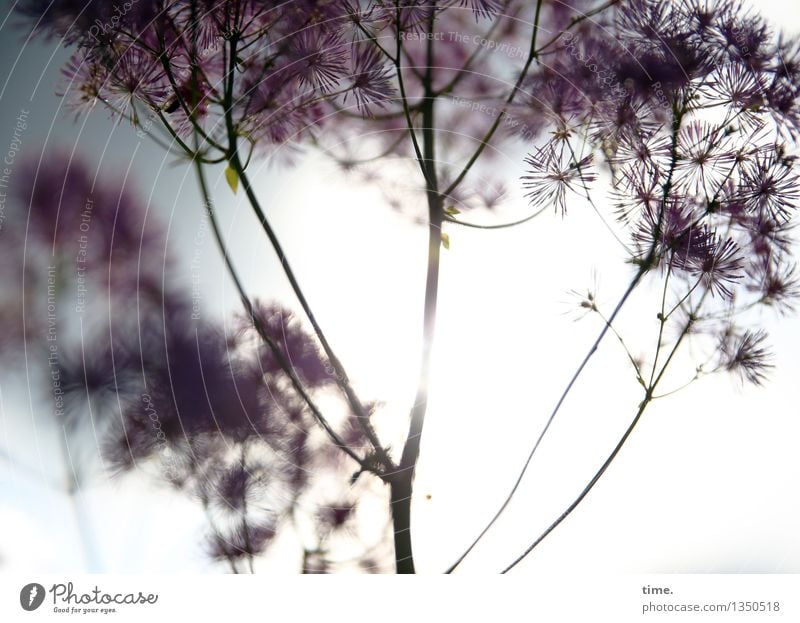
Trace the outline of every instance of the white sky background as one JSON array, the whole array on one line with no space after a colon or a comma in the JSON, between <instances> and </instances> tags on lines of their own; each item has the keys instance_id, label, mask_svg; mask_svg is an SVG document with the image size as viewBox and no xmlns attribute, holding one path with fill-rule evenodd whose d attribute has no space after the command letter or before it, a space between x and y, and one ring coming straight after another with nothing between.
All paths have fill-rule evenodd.
<instances>
[{"instance_id":1,"label":"white sky background","mask_svg":"<svg viewBox=\"0 0 800 623\"><path fill-rule=\"evenodd\" d=\"M561 391L601 326L595 317L574 322L568 290L585 290L599 274L600 305L612 306L630 280L617 248L587 204L575 199L566 220L548 213L513 230L481 231L450 227L451 249L443 252L442 283L430 405L417 474L413 522L415 554L421 571L438 572L448 565L480 530L505 496ZM800 572L799 501L800 440L800 319L775 321L765 312L776 355L769 383L763 389L744 387L726 377L706 379L651 406L617 460L581 506L518 569L533 572ZM386 206L377 188L355 188L329 163L315 156L294 169L253 168L253 179L317 317L365 398L384 399L403 424L415 390L427 234L424 228ZM211 569L199 546L204 519L189 501L136 479L109 483L104 473L85 495L95 536L95 560L87 563L77 543L78 523L64 497L47 489L42 474L54 479L50 457L58 446L42 411L32 410L17 387L4 382L0 407L0 445L26 466L24 470L0 464L0 572L47 571L201 571ZM609 338L556 420L506 516L462 567L464 571L496 571L508 563L572 501L612 448L634 414L640 396L622 350ZM102 163L102 172L117 175L129 167L143 199L152 191L154 207L169 220L173 248L185 250L183 267L187 276L199 226L199 201L191 169L171 166L157 146L137 142L129 126L113 126L97 114L85 127L60 114L53 91L64 56L60 51L48 62L54 44L20 44L1 21L3 64L12 71L2 98L2 147L21 107L32 110L22 153L36 155L43 145L73 147ZM242 197L233 198L218 169L215 194L249 292L296 306L278 266ZM207 314L238 310L238 301L208 234L203 241L202 285ZM498 215L465 215L484 223L528 213L516 181L522 166L521 151L507 155L510 187L520 199ZM784 3L763 1L749 3L791 32L797 32L800 12ZM634 307L621 317L622 326L640 327ZM654 335L633 350L651 351Z\"/></svg>"}]
</instances>

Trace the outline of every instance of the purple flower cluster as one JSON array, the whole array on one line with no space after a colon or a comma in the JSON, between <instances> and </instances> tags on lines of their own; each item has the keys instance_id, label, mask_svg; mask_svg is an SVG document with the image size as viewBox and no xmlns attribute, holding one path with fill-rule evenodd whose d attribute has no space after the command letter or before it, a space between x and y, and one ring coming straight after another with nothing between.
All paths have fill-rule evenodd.
<instances>
[{"instance_id":1,"label":"purple flower cluster","mask_svg":"<svg viewBox=\"0 0 800 623\"><path fill-rule=\"evenodd\" d=\"M275 305L254 304L254 316L276 346L279 356L256 335L253 317L235 317L232 328L211 318L197 319L188 290L179 284L163 230L135 194L115 179L101 180L85 163L56 152L40 163L30 160L20 162L20 179L3 230L3 255L10 262L3 278L0 316L8 320L0 356L6 363L17 358L24 347L31 367L45 370L54 383L41 398L52 405L53 388L57 388L57 425L67 424L76 449L85 434L92 445L101 442L104 464L120 470L141 469L152 471L196 498L208 513L210 554L238 571L248 568L247 561L264 552L281 530L303 516L317 529L316 550L347 528L355 507L348 482L355 468L325 438L290 381L290 373L301 379L307 392L320 393L333 382L329 364L295 315ZM342 499L329 483L321 494L318 479L338 472ZM354 445L365 440L354 434L352 422L341 417L341 433Z\"/></svg>"},{"instance_id":2,"label":"purple flower cluster","mask_svg":"<svg viewBox=\"0 0 800 623\"><path fill-rule=\"evenodd\" d=\"M116 115L138 125L157 117L182 137L194 129L200 130L210 145L223 145L230 131L254 144L279 143L313 131L324 119L326 102L345 105L350 95L364 115L379 107L395 92L387 74L386 60L376 55L374 46L358 44L354 23L340 1L263 3L250 0L211 2L200 0L141 1L131 4L129 11L112 13L112 4L102 2L46 3L35 0L23 2L20 10L35 19L35 29L79 48L65 69L64 91L72 106L80 110L101 103Z\"/></svg>"},{"instance_id":3,"label":"purple flower cluster","mask_svg":"<svg viewBox=\"0 0 800 623\"><path fill-rule=\"evenodd\" d=\"M184 151L195 152L189 137L199 137L202 157L210 163L230 159L237 140L245 144L245 169L252 153L262 153L271 146L292 145L305 140L349 146L349 135L364 133L363 122L371 124L367 131L391 153L414 155L406 127L405 108L416 124L427 87L445 107L459 99L486 101L490 115L477 115L460 104L438 117L437 130L442 148L457 154L471 151L503 107L504 96L497 88L514 79L524 58L496 52L501 45L527 50L527 30L516 16L526 3L494 0L457 0L438 4L416 0L398 2L341 0L265 3L248 0L209 2L202 0L137 1L121 11L104 2L48 2L23 0L18 8L39 32L78 48L65 68L61 92L76 113L99 107ZM450 192L452 201L463 206L493 206L492 198L482 192L495 184L480 184ZM519 111L506 122L517 131L531 136L544 125ZM586 3L578 2L571 8L544 8L551 22L569 21ZM425 87L428 36L447 43L435 47L429 86ZM442 164L442 186L450 184L459 171ZM405 78L402 99L396 66ZM481 160L492 160L492 149Z\"/></svg>"},{"instance_id":4,"label":"purple flower cluster","mask_svg":"<svg viewBox=\"0 0 800 623\"><path fill-rule=\"evenodd\" d=\"M763 304L789 310L799 290L790 251L792 222L800 197L800 185L792 143L800 134L800 51L797 42L773 35L761 17L746 12L738 2L624 0L593 23L586 23L563 35L526 83L527 105L554 127L550 140L528 158L529 173L522 178L533 206L553 204L563 213L567 189L581 195L592 175L583 164L594 152L603 157L611 176L612 196L620 226L631 233L632 262L646 272L661 266L660 275L675 287L675 301L695 321L721 317L716 305L729 311L727 323L716 323L711 331L719 335L742 335L732 325L735 311ZM759 380L753 369L763 356L725 358L723 368L739 361L745 368L744 379ZM751 350L764 339L745 338L727 351Z\"/></svg>"}]
</instances>

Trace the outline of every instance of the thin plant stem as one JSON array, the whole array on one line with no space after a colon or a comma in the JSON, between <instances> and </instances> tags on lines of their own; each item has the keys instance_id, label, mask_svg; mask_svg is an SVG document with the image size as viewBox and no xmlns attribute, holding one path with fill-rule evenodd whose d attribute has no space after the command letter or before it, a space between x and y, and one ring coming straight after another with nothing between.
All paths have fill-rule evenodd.
<instances>
[{"instance_id":1,"label":"thin plant stem","mask_svg":"<svg viewBox=\"0 0 800 623\"><path fill-rule=\"evenodd\" d=\"M560 516L518 557L513 562L503 569L501 573L505 574L518 564L562 522L566 519L588 494L608 468L617 455L639 421L650 401L642 401L633 420L613 450L580 494Z\"/></svg>"},{"instance_id":2,"label":"thin plant stem","mask_svg":"<svg viewBox=\"0 0 800 623\"><path fill-rule=\"evenodd\" d=\"M268 333L255 312L252 303L246 293L231 259L220 230L209 192L202 163L194 160L198 182L204 202L206 211L216 243L224 261L227 271L233 282L245 310L260 337L270 349L281 367L289 378L294 388L309 408L316 419L336 446L340 448L365 470L376 473L375 468L354 452L334 430L303 386L293 368L274 341Z\"/></svg>"},{"instance_id":3,"label":"thin plant stem","mask_svg":"<svg viewBox=\"0 0 800 623\"><path fill-rule=\"evenodd\" d=\"M545 211L546 207L544 207L537 210L533 213L521 219L514 221L505 223L486 225L476 224L462 221L451 215L445 214L444 220L447 222L466 227L484 230L492 230L510 228L527 222L537 217Z\"/></svg>"},{"instance_id":4,"label":"thin plant stem","mask_svg":"<svg viewBox=\"0 0 800 623\"><path fill-rule=\"evenodd\" d=\"M451 93L454 88L467 76L471 73L471 68L479 56L486 51L486 46L477 46L451 80L445 85L437 91L437 95L443 95ZM501 23L501 19L494 19L488 30L481 36L481 40L491 40L495 32ZM503 5L497 12L498 16L502 13L505 17L505 12L511 0L506 0ZM512 19L516 16L512 14ZM517 8L517 12L521 9Z\"/></svg>"},{"instance_id":5,"label":"thin plant stem","mask_svg":"<svg viewBox=\"0 0 800 623\"><path fill-rule=\"evenodd\" d=\"M488 145L506 114L508 107L513 101L525 78L533 61L537 57L536 42L539 29L540 12L543 0L537 0L530 49L525 63L511 91L507 97L502 109L486 134L480 141L478 146L458 175L441 195L449 197L460 184L480 157L484 150Z\"/></svg>"},{"instance_id":6,"label":"thin plant stem","mask_svg":"<svg viewBox=\"0 0 800 623\"><path fill-rule=\"evenodd\" d=\"M618 314L643 277L657 261L658 251L658 242L660 238L665 206L671 192L672 178L677 162L677 143L683 112L675 109L671 135L672 144L670 169L663 188L663 193L655 235L647 255L639 264L639 269L621 298L592 346L571 378L537 439L509 493L499 509L477 537L472 542L464 553L447 569L445 573L452 573L475 547L499 518L508 506L519 487L524 476L537 450L563 403L608 332Z\"/></svg>"},{"instance_id":7,"label":"thin plant stem","mask_svg":"<svg viewBox=\"0 0 800 623\"><path fill-rule=\"evenodd\" d=\"M345 369L336 355L319 324L288 260L286 254L264 212L241 162L237 146L238 138L233 117L233 83L236 70L235 64L237 39L234 34L229 41L230 48L225 88L225 122L230 145L228 151L229 163L241 182L249 202L278 258L291 287L321 344L334 370L335 380L347 399L362 429L373 447L380 462L388 468L392 468L394 464L380 441L369 420L369 415L354 390Z\"/></svg>"},{"instance_id":8,"label":"thin plant stem","mask_svg":"<svg viewBox=\"0 0 800 623\"><path fill-rule=\"evenodd\" d=\"M640 404L636 415L614 449L601 466L592 479L568 508L519 556L501 572L506 573L520 562L560 524L582 501L602 476L618 454L640 419L646 408L656 397L655 392L666 371L694 323L697 313L689 313L689 318L677 339L659 372L650 382L646 389L644 398ZM699 311L711 290L705 290L697 304L695 311ZM682 298L679 305L688 300L697 286L697 283ZM659 330L659 336L663 331L663 325ZM691 382L699 377L697 375Z\"/></svg>"},{"instance_id":9,"label":"thin plant stem","mask_svg":"<svg viewBox=\"0 0 800 623\"><path fill-rule=\"evenodd\" d=\"M244 544L250 573L254 575L254 558L251 544L250 533L250 529L247 518L248 508L246 491L242 497L241 522L241 527L244 537ZM243 473L247 474L247 447L246 442L241 443L240 464Z\"/></svg>"},{"instance_id":10,"label":"thin plant stem","mask_svg":"<svg viewBox=\"0 0 800 623\"><path fill-rule=\"evenodd\" d=\"M90 517L83 499L82 482L80 475L80 470L76 468L70 448L68 430L66 425L61 425L59 435L66 481L64 490L68 498L73 511L87 572L94 573L101 571L92 531L89 525Z\"/></svg>"},{"instance_id":11,"label":"thin plant stem","mask_svg":"<svg viewBox=\"0 0 800 623\"><path fill-rule=\"evenodd\" d=\"M563 391L536 441L512 487L498 510L479 534L459 557L444 573L448 574L453 572L477 545L492 527L507 508L518 489L542 441L564 402L609 331L615 319L624 306L646 272L645 267L640 267L603 327L593 344L581 362Z\"/></svg>"},{"instance_id":12,"label":"thin plant stem","mask_svg":"<svg viewBox=\"0 0 800 623\"><path fill-rule=\"evenodd\" d=\"M667 321L667 316L665 312L666 308L666 299L669 288L669 283L672 272L673 262L670 258L663 287L661 301L661 309L658 315L659 323L659 327L656 345L656 349L649 382L652 384L656 372L658 361L663 343L663 334L665 325Z\"/></svg>"},{"instance_id":13,"label":"thin plant stem","mask_svg":"<svg viewBox=\"0 0 800 623\"><path fill-rule=\"evenodd\" d=\"M603 314L596 306L592 309L611 331L618 340L635 371L637 375L637 382L646 389L646 384L642 376L640 366L627 346L622 336L608 319Z\"/></svg>"},{"instance_id":14,"label":"thin plant stem","mask_svg":"<svg viewBox=\"0 0 800 623\"><path fill-rule=\"evenodd\" d=\"M584 14L572 18L568 26L550 39L537 50L536 51L537 57L543 53L548 48L558 41L561 37L580 23L597 15L612 7L620 2L620 0L609 0L609 1Z\"/></svg>"},{"instance_id":15,"label":"thin plant stem","mask_svg":"<svg viewBox=\"0 0 800 623\"><path fill-rule=\"evenodd\" d=\"M426 185L430 185L427 168L424 164L424 159L422 151L411 116L411 110L408 103L408 97L403 76L401 56L402 58L402 43L400 25L400 11L399 4L396 4L396 42L395 71L400 92L400 99L402 106L402 111L405 118L407 128L418 164L425 179ZM425 99L419 104L424 107Z\"/></svg>"},{"instance_id":16,"label":"thin plant stem","mask_svg":"<svg viewBox=\"0 0 800 623\"><path fill-rule=\"evenodd\" d=\"M423 327L421 360L415 401L411 410L409 426L399 465L391 480L391 497L395 547L395 559L397 573L415 573L410 527L410 514L414 475L419 453L428 400L431 355L433 346L439 285L440 257L442 243L441 230L443 215L442 198L438 190L435 142L435 106L436 96L432 89L433 37L428 37L426 70L423 80L424 95L422 113L423 154L419 161L425 177L428 208L428 257L425 294L423 306ZM428 23L428 33L433 31L436 11L432 11ZM419 149L413 132L413 128L409 127L416 149ZM399 4L397 15L399 29ZM398 59L400 47L398 35Z\"/></svg>"},{"instance_id":17,"label":"thin plant stem","mask_svg":"<svg viewBox=\"0 0 800 623\"><path fill-rule=\"evenodd\" d=\"M560 516L519 556L500 573L505 574L517 565L575 510L601 478L618 454L640 420L647 407L653 401L653 393L683 340L689 332L690 324L688 323L676 342L656 379L649 387L640 405L634 418L612 451L592 478L578 496Z\"/></svg>"}]
</instances>

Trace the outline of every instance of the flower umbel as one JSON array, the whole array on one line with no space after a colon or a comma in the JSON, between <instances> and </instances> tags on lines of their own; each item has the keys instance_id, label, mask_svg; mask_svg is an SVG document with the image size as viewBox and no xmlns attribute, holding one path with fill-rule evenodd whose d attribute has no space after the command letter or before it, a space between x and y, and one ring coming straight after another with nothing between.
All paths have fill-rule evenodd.
<instances>
[{"instance_id":1,"label":"flower umbel","mask_svg":"<svg viewBox=\"0 0 800 623\"><path fill-rule=\"evenodd\" d=\"M595 180L595 176L590 170L593 158L591 154L576 161L562 141L551 141L527 156L524 161L528 166L528 173L522 176L523 185L528 191L525 196L529 199L530 204L535 207L545 207L552 204L557 212L560 211L562 215L566 215L566 191L580 192L579 185L585 185Z\"/></svg>"}]
</instances>

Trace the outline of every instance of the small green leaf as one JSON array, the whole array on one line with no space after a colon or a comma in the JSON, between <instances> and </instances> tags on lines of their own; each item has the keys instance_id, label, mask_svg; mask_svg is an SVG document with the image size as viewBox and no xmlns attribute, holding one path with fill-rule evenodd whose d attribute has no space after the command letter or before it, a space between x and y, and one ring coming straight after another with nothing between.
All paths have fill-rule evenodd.
<instances>
[{"instance_id":1,"label":"small green leaf","mask_svg":"<svg viewBox=\"0 0 800 623\"><path fill-rule=\"evenodd\" d=\"M450 248L450 242L449 235L446 233L442 232L441 235L442 244L444 248L449 250Z\"/></svg>"},{"instance_id":2,"label":"small green leaf","mask_svg":"<svg viewBox=\"0 0 800 623\"><path fill-rule=\"evenodd\" d=\"M452 216L462 213L458 209L453 206L449 206L445 208L445 211L448 215Z\"/></svg>"},{"instance_id":3,"label":"small green leaf","mask_svg":"<svg viewBox=\"0 0 800 623\"><path fill-rule=\"evenodd\" d=\"M238 189L239 178L237 172L229 165L225 170L224 174L227 182L234 194L236 194Z\"/></svg>"}]
</instances>

